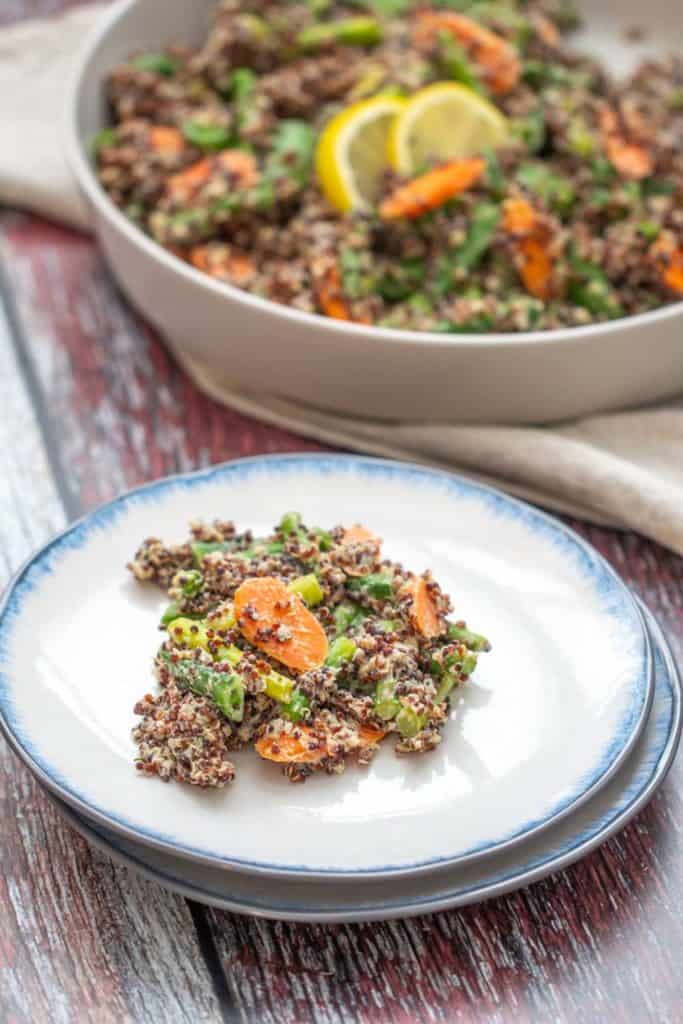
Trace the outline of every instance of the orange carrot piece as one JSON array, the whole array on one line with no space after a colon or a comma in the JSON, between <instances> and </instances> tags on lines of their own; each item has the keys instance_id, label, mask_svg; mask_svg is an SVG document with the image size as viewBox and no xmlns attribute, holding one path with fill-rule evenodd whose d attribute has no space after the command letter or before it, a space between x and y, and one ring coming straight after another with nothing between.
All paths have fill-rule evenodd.
<instances>
[{"instance_id":1,"label":"orange carrot piece","mask_svg":"<svg viewBox=\"0 0 683 1024\"><path fill-rule=\"evenodd\" d=\"M222 169L227 171L235 178L238 185L243 188L251 188L257 183L259 178L258 165L253 155L241 149L227 149L218 154L216 158L217 165Z\"/></svg>"},{"instance_id":2,"label":"orange carrot piece","mask_svg":"<svg viewBox=\"0 0 683 1024\"><path fill-rule=\"evenodd\" d=\"M415 626L420 633L427 638L433 638L443 633L445 627L443 618L439 615L426 581L419 577L411 581L411 587L413 599L412 618Z\"/></svg>"},{"instance_id":3,"label":"orange carrot piece","mask_svg":"<svg viewBox=\"0 0 683 1024\"><path fill-rule=\"evenodd\" d=\"M355 543L361 543L371 541L381 543L381 539L373 533L367 528L359 524L357 524L344 530L341 542L344 545Z\"/></svg>"},{"instance_id":4,"label":"orange carrot piece","mask_svg":"<svg viewBox=\"0 0 683 1024\"><path fill-rule=\"evenodd\" d=\"M657 268L662 283L673 292L678 295L683 295L683 246L678 246L672 233L666 231L650 246L649 255Z\"/></svg>"},{"instance_id":5,"label":"orange carrot piece","mask_svg":"<svg viewBox=\"0 0 683 1024\"><path fill-rule=\"evenodd\" d=\"M528 292L535 297L545 301L552 297L554 290L554 272L555 261L551 246L552 236L549 226L528 201L522 198L512 198L503 203L503 229L512 239L518 272Z\"/></svg>"},{"instance_id":6,"label":"orange carrot piece","mask_svg":"<svg viewBox=\"0 0 683 1024\"><path fill-rule=\"evenodd\" d=\"M616 111L609 107L603 107L599 115L599 125L606 154L613 167L624 178L638 180L649 176L654 171L654 163L651 151L643 140L631 136L644 134L644 125L639 117L632 112L629 119L630 124L619 117Z\"/></svg>"},{"instance_id":7,"label":"orange carrot piece","mask_svg":"<svg viewBox=\"0 0 683 1024\"><path fill-rule=\"evenodd\" d=\"M322 665L328 653L328 641L322 626L297 595L292 593L282 581L274 577L254 577L246 580L237 590L234 597L234 612L238 626L246 639L255 646L291 669L303 672Z\"/></svg>"},{"instance_id":8,"label":"orange carrot piece","mask_svg":"<svg viewBox=\"0 0 683 1024\"><path fill-rule=\"evenodd\" d=\"M439 207L450 199L476 184L485 171L486 164L482 158L476 157L451 161L411 180L406 184L396 189L380 206L379 212L383 219L414 219L429 211Z\"/></svg>"},{"instance_id":9,"label":"orange carrot piece","mask_svg":"<svg viewBox=\"0 0 683 1024\"><path fill-rule=\"evenodd\" d=\"M359 738L362 748L379 744L386 734L385 731L372 726L365 725L361 725L359 729Z\"/></svg>"},{"instance_id":10,"label":"orange carrot piece","mask_svg":"<svg viewBox=\"0 0 683 1024\"><path fill-rule=\"evenodd\" d=\"M314 259L311 268L311 274L315 293L320 310L329 317L340 320L351 321L352 317L349 305L344 295L340 269L334 257L325 256Z\"/></svg>"},{"instance_id":11,"label":"orange carrot piece","mask_svg":"<svg viewBox=\"0 0 683 1024\"><path fill-rule=\"evenodd\" d=\"M209 158L203 158L187 167L167 178L166 191L171 198L181 203L189 201L209 179L214 162Z\"/></svg>"},{"instance_id":12,"label":"orange carrot piece","mask_svg":"<svg viewBox=\"0 0 683 1024\"><path fill-rule=\"evenodd\" d=\"M158 153L172 153L177 154L183 152L186 144L183 135L179 130L172 126L154 125L149 132L149 142L152 149Z\"/></svg>"},{"instance_id":13,"label":"orange carrot piece","mask_svg":"<svg viewBox=\"0 0 683 1024\"><path fill-rule=\"evenodd\" d=\"M320 739L312 728L305 726L297 726L297 731L301 736L296 737L289 733L283 733L279 735L265 735L255 742L255 749L262 758L279 763L317 763L327 756L328 750L326 740Z\"/></svg>"},{"instance_id":14,"label":"orange carrot piece","mask_svg":"<svg viewBox=\"0 0 683 1024\"><path fill-rule=\"evenodd\" d=\"M520 79L521 65L517 52L507 40L469 18L453 12L424 11L417 14L412 40L418 47L433 46L441 32L450 33L463 47L467 55L479 68L486 84L493 94L502 95L514 89Z\"/></svg>"},{"instance_id":15,"label":"orange carrot piece","mask_svg":"<svg viewBox=\"0 0 683 1024\"><path fill-rule=\"evenodd\" d=\"M191 250L189 259L193 266L215 278L233 283L239 286L244 286L252 280L256 273L256 265L249 255L241 251L234 250L227 246L221 244L213 248L208 244L193 246Z\"/></svg>"},{"instance_id":16,"label":"orange carrot piece","mask_svg":"<svg viewBox=\"0 0 683 1024\"><path fill-rule=\"evenodd\" d=\"M329 753L326 740L311 726L297 726L297 737L290 733L283 733L274 736L268 735L262 737L254 743L256 751L262 758L279 763L317 763L324 759ZM385 731L372 726L360 725L358 730L359 750L364 750L379 743L386 735Z\"/></svg>"}]
</instances>

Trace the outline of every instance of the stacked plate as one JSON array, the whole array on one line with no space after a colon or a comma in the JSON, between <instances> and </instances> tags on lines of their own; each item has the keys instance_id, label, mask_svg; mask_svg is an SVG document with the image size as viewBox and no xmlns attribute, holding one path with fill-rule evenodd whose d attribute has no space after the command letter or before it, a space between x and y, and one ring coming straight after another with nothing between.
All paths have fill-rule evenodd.
<instances>
[{"instance_id":1,"label":"stacked plate","mask_svg":"<svg viewBox=\"0 0 683 1024\"><path fill-rule=\"evenodd\" d=\"M19 572L5 598L0 619L0 723L8 740L74 827L96 846L162 884L202 902L266 917L322 921L377 919L421 913L483 899L528 883L571 863L609 837L643 806L667 773L677 747L681 724L681 688L675 665L659 629L597 552L562 524L517 501L446 473L373 459L307 455L249 459L149 484L97 510L47 545ZM165 597L130 580L123 566L144 536L183 537L190 519L232 518L241 526L265 531L288 508L298 508L311 523L364 522L384 538L384 553L419 571L431 567L461 614L489 636L494 646L452 707L442 745L428 755L400 759L384 748L367 769L351 765L342 776L317 775L296 786L248 749L234 756L238 779L224 790L207 792L139 777L133 768L132 705L154 685L150 665L159 641L155 629Z\"/></svg>"}]
</instances>

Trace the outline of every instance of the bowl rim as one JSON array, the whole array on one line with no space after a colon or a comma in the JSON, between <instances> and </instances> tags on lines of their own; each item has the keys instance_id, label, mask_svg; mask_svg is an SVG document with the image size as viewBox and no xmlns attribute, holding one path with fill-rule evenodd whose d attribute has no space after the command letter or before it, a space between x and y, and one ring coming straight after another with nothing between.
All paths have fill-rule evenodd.
<instances>
[{"instance_id":1,"label":"bowl rim","mask_svg":"<svg viewBox=\"0 0 683 1024\"><path fill-rule=\"evenodd\" d=\"M683 316L683 300L642 313L593 324L536 331L471 333L454 334L411 330L359 324L336 320L318 313L309 313L262 297L212 277L180 259L145 233L116 206L99 183L87 151L87 144L78 131L77 115L85 77L96 51L129 12L140 5L143 0L118 0L102 16L84 43L69 84L62 128L68 165L85 197L120 235L164 269L181 277L190 285L202 287L217 297L226 298L276 319L281 318L300 325L302 329L317 329L332 340L349 336L402 345L421 345L425 347L468 349L498 349L501 345L514 346L589 342L598 336L602 340L633 330L643 329Z\"/></svg>"}]
</instances>

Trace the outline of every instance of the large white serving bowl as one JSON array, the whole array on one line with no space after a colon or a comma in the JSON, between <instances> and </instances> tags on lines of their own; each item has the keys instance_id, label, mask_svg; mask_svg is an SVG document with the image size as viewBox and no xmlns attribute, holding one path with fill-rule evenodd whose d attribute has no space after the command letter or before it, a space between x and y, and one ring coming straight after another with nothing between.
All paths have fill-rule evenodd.
<instances>
[{"instance_id":1,"label":"large white serving bowl","mask_svg":"<svg viewBox=\"0 0 683 1024\"><path fill-rule=\"evenodd\" d=\"M290 309L212 279L165 251L134 225L112 203L96 181L86 143L107 121L103 82L109 70L135 51L179 41L198 44L204 33L216 0L125 0L112 8L87 46L70 93L67 121L67 146L70 163L91 210L93 226L112 271L130 300L178 349L248 389L276 394L332 410L386 419L464 421L549 422L668 397L683 389L683 302L650 313L592 326L522 334L442 335L348 324ZM645 56L683 46L680 0L650 0L646 15L639 0L582 0L588 25L578 43L601 56L619 74ZM623 29L636 23L648 29L643 43L627 43Z\"/></svg>"}]
</instances>

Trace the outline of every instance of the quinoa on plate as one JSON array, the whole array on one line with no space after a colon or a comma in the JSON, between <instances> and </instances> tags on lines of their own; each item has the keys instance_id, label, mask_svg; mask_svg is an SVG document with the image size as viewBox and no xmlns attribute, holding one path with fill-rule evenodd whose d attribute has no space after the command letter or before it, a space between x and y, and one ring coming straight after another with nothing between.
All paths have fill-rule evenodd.
<instances>
[{"instance_id":1,"label":"quinoa on plate","mask_svg":"<svg viewBox=\"0 0 683 1024\"><path fill-rule=\"evenodd\" d=\"M157 583L172 599L161 620L167 635L154 660L160 692L145 695L134 707L141 720L132 733L140 752L135 764L141 773L205 787L223 786L236 777L230 753L251 745L262 758L278 763L290 781L302 781L315 770L342 773L349 757L367 765L383 740L391 736L397 753L423 753L439 745L453 693L472 676L479 654L490 649L488 641L459 621L447 619L452 603L429 572L419 576L382 557L381 540L364 527L306 528L297 513L287 513L269 536L255 538L250 531L237 533L232 522L193 523L189 541L173 548L152 537L142 543L129 567L138 581Z\"/></svg>"},{"instance_id":2,"label":"quinoa on plate","mask_svg":"<svg viewBox=\"0 0 683 1024\"><path fill-rule=\"evenodd\" d=\"M683 297L683 56L643 64L627 81L614 81L603 63L573 52L568 39L579 20L568 0L301 0L221 0L201 48L171 47L160 53L136 53L107 77L112 123L92 142L99 180L118 207L166 249L213 277L293 308L355 323L424 331L473 332L536 330L589 324L653 310Z\"/></svg>"}]
</instances>

